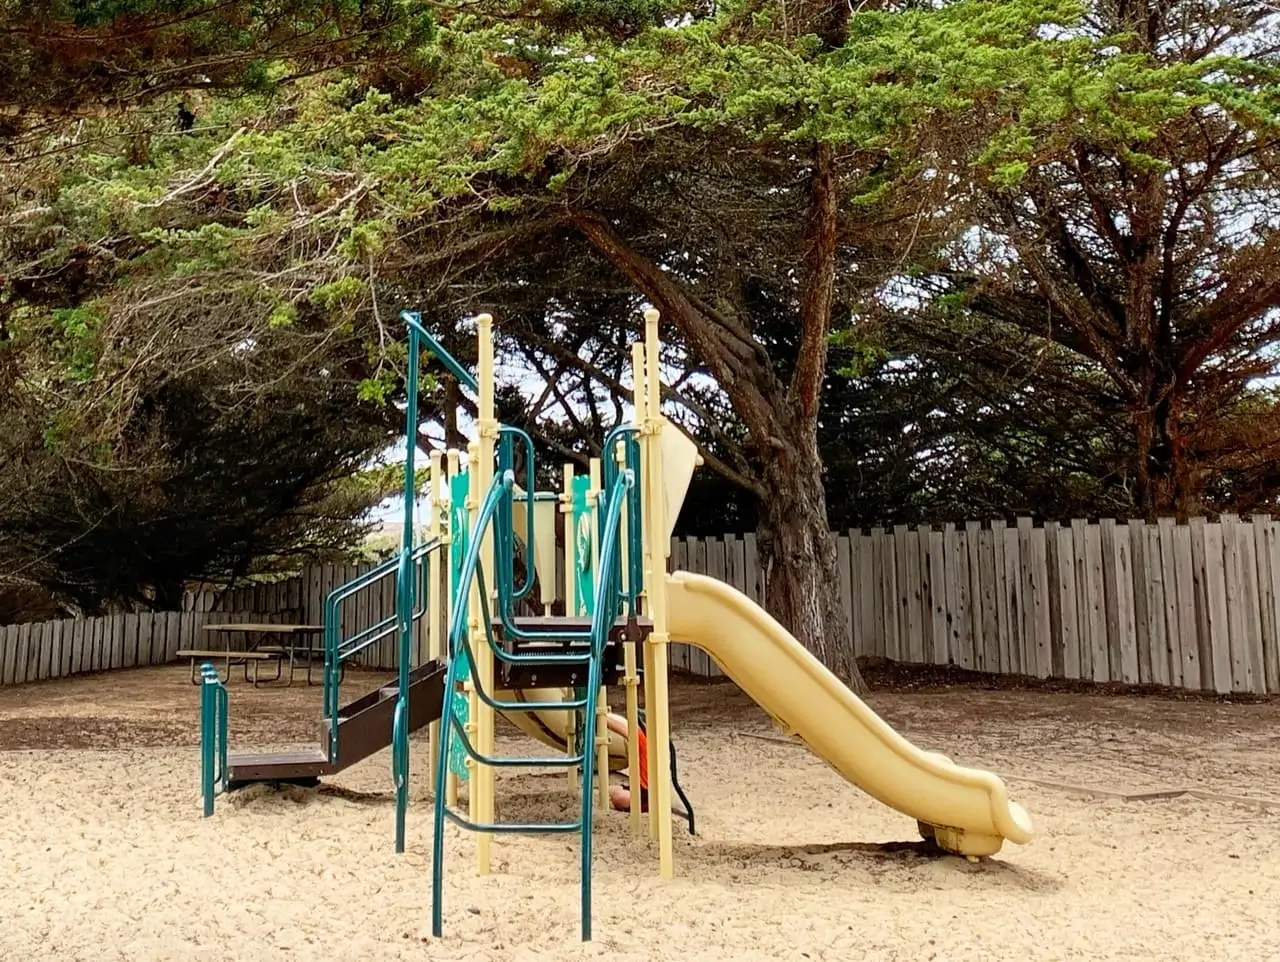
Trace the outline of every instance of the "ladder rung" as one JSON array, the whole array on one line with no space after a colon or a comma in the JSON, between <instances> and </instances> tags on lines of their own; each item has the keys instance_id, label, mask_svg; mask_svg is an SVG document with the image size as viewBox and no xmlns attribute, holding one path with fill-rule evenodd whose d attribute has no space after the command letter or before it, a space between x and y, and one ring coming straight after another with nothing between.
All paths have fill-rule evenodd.
<instances>
[{"instance_id":1,"label":"ladder rung","mask_svg":"<svg viewBox=\"0 0 1280 962\"><path fill-rule=\"evenodd\" d=\"M459 728L456 716L452 716L452 723L445 723L450 731L456 733L463 750L468 756L483 765L494 767L569 767L585 763L584 753L551 757L491 756L482 754L472 745L465 732Z\"/></svg>"},{"instance_id":2,"label":"ladder rung","mask_svg":"<svg viewBox=\"0 0 1280 962\"><path fill-rule=\"evenodd\" d=\"M519 757L515 756L497 757L484 757L474 753L471 757L482 764L494 767L570 767L581 764L586 760L582 754L550 757Z\"/></svg>"},{"instance_id":3,"label":"ladder rung","mask_svg":"<svg viewBox=\"0 0 1280 962\"><path fill-rule=\"evenodd\" d=\"M470 831L499 834L564 834L580 831L582 827L582 820L570 823L505 823L499 824L474 822L446 806L442 806L444 814L453 822Z\"/></svg>"},{"instance_id":4,"label":"ladder rung","mask_svg":"<svg viewBox=\"0 0 1280 962\"><path fill-rule=\"evenodd\" d=\"M568 702L499 702L500 707L494 709L505 714L510 713L529 713L547 711L584 709L587 703L586 699L567 701Z\"/></svg>"}]
</instances>

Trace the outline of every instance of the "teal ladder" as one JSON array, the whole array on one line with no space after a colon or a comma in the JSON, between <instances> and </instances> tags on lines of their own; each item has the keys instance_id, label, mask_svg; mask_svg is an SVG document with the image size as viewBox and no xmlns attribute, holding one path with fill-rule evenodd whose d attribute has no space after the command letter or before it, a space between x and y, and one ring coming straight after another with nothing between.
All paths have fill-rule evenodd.
<instances>
[{"instance_id":1,"label":"teal ladder","mask_svg":"<svg viewBox=\"0 0 1280 962\"><path fill-rule=\"evenodd\" d=\"M595 747L593 738L581 738L581 750L574 754L542 758L487 756L476 750L453 712L453 701L461 696L457 684L461 666L474 662L467 631L468 616L467 603L473 578L477 578L480 598L488 599L484 573L478 562L485 531L499 512L508 518L515 474L507 467L497 478L482 503L464 561L448 632L450 663L445 688L435 792L433 861L433 935L440 937L443 927L443 880L444 824L446 819L469 831L499 834L581 834L581 940L591 940L591 902L592 812ZM450 731L457 734L456 743L478 764L494 767L582 767L580 817L574 821L558 823L478 823L447 807L445 791L446 774L449 769ZM488 643L496 659L507 664L575 664L588 666L588 678L584 697L553 703L538 703L538 710L582 711L585 720L594 719L600 686L603 654L617 605L598 603L587 633L543 633L534 637L590 641L586 653L520 655L504 651L494 640L491 617L483 618ZM618 549L621 514L629 490L634 484L633 472L619 472L609 492L601 542L599 599L619 598L620 556ZM502 571L512 546L503 544L513 535L509 525L495 525L499 550L499 603L505 623L513 591L509 592L511 578ZM512 712L513 704L496 700L471 674L478 698L496 711Z\"/></svg>"}]
</instances>

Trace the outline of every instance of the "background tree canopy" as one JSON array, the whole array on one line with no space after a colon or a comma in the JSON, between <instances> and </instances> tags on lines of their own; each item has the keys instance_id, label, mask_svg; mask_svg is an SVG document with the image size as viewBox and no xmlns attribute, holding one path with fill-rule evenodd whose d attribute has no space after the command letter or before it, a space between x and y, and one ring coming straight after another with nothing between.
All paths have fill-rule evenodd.
<instances>
[{"instance_id":1,"label":"background tree canopy","mask_svg":"<svg viewBox=\"0 0 1280 962\"><path fill-rule=\"evenodd\" d=\"M691 494L694 525L760 529L769 606L825 661L852 679L827 527L1030 512L1041 516L1267 505L1274 499L1273 400L1257 379L1272 372L1279 284L1275 170L1278 92L1275 18L1265 4L1074 2L1062 0L774 4L591 0L245 4L118 2L36 5L0 2L0 29L13 38L0 108L8 119L0 224L0 374L13 397L0 431L51 479L72 465L166 479L168 496L200 515L236 514L208 486L214 465L239 464L238 491L266 485L273 459L292 480L243 520L247 532L280 531L266 547L235 531L209 536L226 554L181 564L151 548L115 574L72 575L67 529L43 542L41 584L97 583L100 597L154 597L157 569L190 577L245 571L294 551L346 543L330 493L387 443L399 422L401 338L395 311L412 305L465 357L473 313L494 312L504 347L504 416L526 423L561 456L584 459L622 411L629 340L643 302L663 310L670 415L702 445L710 469ZM447 381L426 391L424 403L443 422L469 402ZM112 538L142 529L149 508L130 507ZM154 495L107 493L104 504L156 505ZM234 437L253 438L251 458L233 459Z\"/></svg>"}]
</instances>

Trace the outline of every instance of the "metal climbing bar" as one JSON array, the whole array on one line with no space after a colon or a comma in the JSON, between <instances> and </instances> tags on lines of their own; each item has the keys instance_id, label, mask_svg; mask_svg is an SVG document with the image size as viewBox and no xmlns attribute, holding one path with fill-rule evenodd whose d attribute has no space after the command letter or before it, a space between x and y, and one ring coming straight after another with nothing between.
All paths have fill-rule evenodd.
<instances>
[{"instance_id":1,"label":"metal climbing bar","mask_svg":"<svg viewBox=\"0 0 1280 962\"><path fill-rule=\"evenodd\" d=\"M536 452L531 436L520 428L504 425L499 430L498 462L497 469L499 475L508 470L515 471L515 444L520 441L525 451L525 490L527 499L524 539L525 549L524 581L518 589L514 586L515 574L514 544L515 538L513 513L515 497L512 490L511 496L503 498L498 508L497 530L502 536L498 538L496 546L500 596L513 603L526 597L535 584L535 524L533 504L536 482Z\"/></svg>"},{"instance_id":2,"label":"metal climbing bar","mask_svg":"<svg viewBox=\"0 0 1280 962\"><path fill-rule=\"evenodd\" d=\"M479 391L479 386L475 376L468 371L422 325L420 312L402 311L400 315L409 330L411 344L415 339L426 345L428 352L436 357L455 378L472 392ZM409 370L416 372L419 368L414 364Z\"/></svg>"},{"instance_id":3,"label":"metal climbing bar","mask_svg":"<svg viewBox=\"0 0 1280 962\"><path fill-rule=\"evenodd\" d=\"M521 641L536 641L542 638L554 637L559 640L589 640L590 630L530 630L519 627L514 620L514 604L527 596L534 584L535 562L534 488L536 481L535 449L530 435L518 428L503 425L499 430L498 475L508 470L514 473L516 440L523 444L526 452L526 497L530 499L526 511L524 582L519 589L515 589L514 489L508 492L498 506L495 530L495 562L497 566L498 615L505 637ZM495 656L511 664L518 664L501 652L495 648ZM636 554L637 571L641 571L642 559ZM539 661L556 661L552 657L538 656Z\"/></svg>"},{"instance_id":4,"label":"metal climbing bar","mask_svg":"<svg viewBox=\"0 0 1280 962\"><path fill-rule=\"evenodd\" d=\"M626 576L620 585L620 598L626 601L628 613L637 614L638 598L642 590L644 565L643 552L643 523L639 485L635 484L628 489L626 495L627 544L626 557ZM640 475L639 427L627 424L615 427L607 434L604 446L604 475L603 486L606 491L611 490L621 470L629 471L637 479ZM623 465L620 467L614 454L619 444L623 445ZM619 555L614 562L620 566L623 560Z\"/></svg>"},{"instance_id":5,"label":"metal climbing bar","mask_svg":"<svg viewBox=\"0 0 1280 962\"><path fill-rule=\"evenodd\" d=\"M463 729L459 727L459 740L468 756L483 764L495 767L508 767L512 768L527 767L571 767L583 762L583 755L561 755L545 757L515 756L489 756L476 749Z\"/></svg>"}]
</instances>

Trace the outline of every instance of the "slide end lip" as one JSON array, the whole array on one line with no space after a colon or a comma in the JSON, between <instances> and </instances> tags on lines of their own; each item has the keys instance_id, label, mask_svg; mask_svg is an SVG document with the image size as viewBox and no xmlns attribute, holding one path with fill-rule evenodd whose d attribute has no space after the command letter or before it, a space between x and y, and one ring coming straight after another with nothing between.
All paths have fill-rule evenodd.
<instances>
[{"instance_id":1,"label":"slide end lip","mask_svg":"<svg viewBox=\"0 0 1280 962\"><path fill-rule=\"evenodd\" d=\"M1034 836L1034 828L1032 820L1026 809L1019 803L1009 800L1006 805L1010 824L1004 834L1009 841L1022 845L1028 844Z\"/></svg>"}]
</instances>

